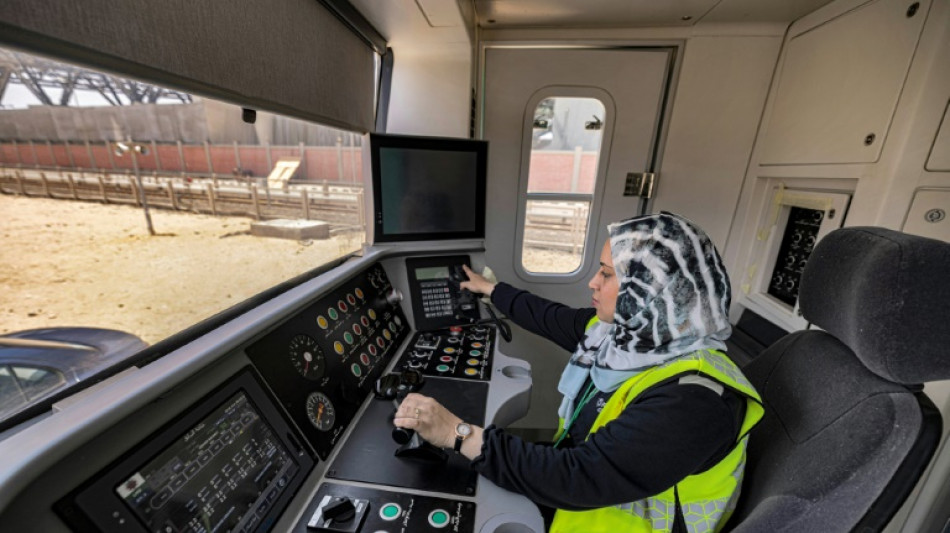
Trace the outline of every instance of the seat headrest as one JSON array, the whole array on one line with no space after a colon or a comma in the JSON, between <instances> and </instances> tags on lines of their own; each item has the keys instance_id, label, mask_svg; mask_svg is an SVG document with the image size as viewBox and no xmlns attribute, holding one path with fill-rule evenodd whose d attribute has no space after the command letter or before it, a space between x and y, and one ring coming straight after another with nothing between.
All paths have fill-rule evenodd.
<instances>
[{"instance_id":1,"label":"seat headrest","mask_svg":"<svg viewBox=\"0 0 950 533\"><path fill-rule=\"evenodd\" d=\"M832 334L852 349L865 366L882 377L901 384L914 384L950 378L950 243L875 227L855 227L836 230L820 241L812 253L803 272L799 297L800 308L805 319Z\"/></svg>"}]
</instances>

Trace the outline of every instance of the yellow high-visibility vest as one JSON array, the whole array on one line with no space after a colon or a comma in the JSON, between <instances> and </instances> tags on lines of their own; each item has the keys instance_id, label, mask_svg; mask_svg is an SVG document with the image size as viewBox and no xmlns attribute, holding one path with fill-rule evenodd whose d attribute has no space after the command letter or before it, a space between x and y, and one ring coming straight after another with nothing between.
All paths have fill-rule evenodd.
<instances>
[{"instance_id":1,"label":"yellow high-visibility vest","mask_svg":"<svg viewBox=\"0 0 950 533\"><path fill-rule=\"evenodd\" d=\"M734 363L721 352L714 350L702 350L678 358L638 374L625 382L615 391L599 414L590 430L588 437L619 415L627 405L652 386L684 374L698 374L713 380L738 392L746 398L747 409L735 446L728 455L710 469L687 477L662 493L637 501L585 511L557 510L550 529L551 533L573 533L666 532L671 531L676 513L677 497L687 530L691 533L717 532L735 509L744 471L748 433L762 417L764 412L759 395Z\"/></svg>"}]
</instances>

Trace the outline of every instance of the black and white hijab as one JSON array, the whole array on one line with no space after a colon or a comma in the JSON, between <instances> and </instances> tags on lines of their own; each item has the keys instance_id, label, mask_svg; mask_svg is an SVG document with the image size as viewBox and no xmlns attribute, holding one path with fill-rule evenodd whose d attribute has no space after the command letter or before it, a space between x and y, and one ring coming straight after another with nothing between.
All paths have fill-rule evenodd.
<instances>
[{"instance_id":1,"label":"black and white hijab","mask_svg":"<svg viewBox=\"0 0 950 533\"><path fill-rule=\"evenodd\" d=\"M611 254L619 285L613 324L599 321L587 331L564 371L558 389L565 396L558 413L564 418L573 411L575 399L589 375L598 391L612 392L628 379L645 370L699 350L708 349L725 349L724 341L732 333L728 317L731 298L729 278L715 246L702 229L679 215L664 213L631 218L608 226Z\"/></svg>"}]
</instances>

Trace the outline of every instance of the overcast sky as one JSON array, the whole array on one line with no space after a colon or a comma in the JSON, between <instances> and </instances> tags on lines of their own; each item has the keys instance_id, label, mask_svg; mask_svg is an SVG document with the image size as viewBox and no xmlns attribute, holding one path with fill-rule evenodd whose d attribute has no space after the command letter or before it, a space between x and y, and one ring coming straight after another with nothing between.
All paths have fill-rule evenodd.
<instances>
[{"instance_id":1,"label":"overcast sky","mask_svg":"<svg viewBox=\"0 0 950 533\"><path fill-rule=\"evenodd\" d=\"M11 82L6 86L0 106L4 109L22 109L30 106L41 105L40 101L21 83ZM106 106L111 105L97 92L93 91L75 90L71 98L70 105L78 107L99 106ZM49 96L55 103L59 100L62 90L51 88L43 88Z\"/></svg>"}]
</instances>

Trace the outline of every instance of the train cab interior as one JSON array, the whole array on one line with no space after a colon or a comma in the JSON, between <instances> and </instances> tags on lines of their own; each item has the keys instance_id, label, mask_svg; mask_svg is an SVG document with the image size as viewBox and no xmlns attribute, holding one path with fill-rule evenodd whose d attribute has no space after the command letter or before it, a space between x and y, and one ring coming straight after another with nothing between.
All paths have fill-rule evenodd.
<instances>
[{"instance_id":1,"label":"train cab interior","mask_svg":"<svg viewBox=\"0 0 950 533\"><path fill-rule=\"evenodd\" d=\"M148 341L122 360L8 413L0 423L0 531L212 531L541 533L546 525L536 504L475 474L466 458L393 429L392 414L408 390L433 396L472 425L498 427L529 441L549 441L557 429L558 381L571 353L509 320L487 300L462 289L463 267L573 307L588 307L609 223L651 213L674 212L701 226L720 252L732 285L728 354L763 394L766 416L750 437L748 469L739 504L726 530L950 532L950 1L941 0L265 0L185 2L5 0L0 8L0 105L18 86L62 99L20 110L0 106L0 201L120 204L145 215L154 241L152 218L172 209L210 218L240 207L251 231L233 238L292 239L300 268L273 280L264 273L292 259L265 250L233 267L266 286L233 287L214 309ZM110 104L147 95L129 88L162 87L149 102L67 116L73 86L107 96L106 79L49 64L57 62L133 80ZM14 265L8 239L14 216L0 209L1 264ZM321 260L308 254L343 234L349 241ZM201 282L182 276L174 283L199 295ZM0 359L3 388L19 386ZM0 304L0 322L17 307L12 298ZM18 273L4 265L3 293ZM4 334L0 347L27 343Z\"/></svg>"}]
</instances>

